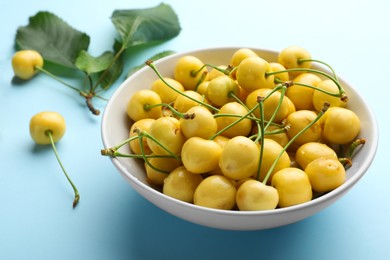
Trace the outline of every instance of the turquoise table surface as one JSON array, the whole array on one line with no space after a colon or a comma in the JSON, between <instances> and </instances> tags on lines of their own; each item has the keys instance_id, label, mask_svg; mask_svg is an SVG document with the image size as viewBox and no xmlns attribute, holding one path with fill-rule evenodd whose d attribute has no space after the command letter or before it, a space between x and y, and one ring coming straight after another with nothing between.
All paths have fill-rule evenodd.
<instances>
[{"instance_id":1,"label":"turquoise table surface","mask_svg":"<svg viewBox=\"0 0 390 260\"><path fill-rule=\"evenodd\" d=\"M388 104L390 65L390 0L358 1L301 1L245 1L164 1L173 7L180 20L182 30L178 36L161 44L140 48L138 52L126 55L126 66L121 79L104 95L107 99L124 79L127 71L159 51L172 50L179 52L208 47L228 46L251 47L279 50L291 45L299 45L310 51L312 56L332 64L336 71L365 97L376 115L379 126L380 142L375 160L362 180L339 201L308 219L283 227L260 231L230 231L213 229L189 223L160 210L135 192L115 169L109 159L100 155L102 144L100 133L101 116L91 115L78 95L43 74L24 84L14 84L11 60L14 50L14 38L17 27L27 25L29 17L42 10L53 12L79 30L91 36L90 52L95 55L111 48L116 33L110 19L113 10L151 7L161 3L156 0L131 1L127 0L63 0L51 1L14 0L0 2L0 244L0 259L189 259L390 259L390 185L389 158L385 148L390 146ZM40 147L34 144L29 135L29 121L32 115L43 110L52 110L61 113L67 121L67 131L57 148L65 167L80 191L81 199L78 207L72 210L73 191L65 179L50 147ZM95 100L96 107L104 111L105 101Z\"/></svg>"}]
</instances>

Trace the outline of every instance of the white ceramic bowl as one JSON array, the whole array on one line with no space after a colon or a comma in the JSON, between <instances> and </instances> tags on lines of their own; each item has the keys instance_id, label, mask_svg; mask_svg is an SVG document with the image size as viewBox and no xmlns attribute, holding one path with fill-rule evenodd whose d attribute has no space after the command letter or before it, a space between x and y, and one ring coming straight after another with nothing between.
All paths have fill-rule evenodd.
<instances>
[{"instance_id":1,"label":"white ceramic bowl","mask_svg":"<svg viewBox=\"0 0 390 260\"><path fill-rule=\"evenodd\" d=\"M145 179L145 172L142 163L133 159L125 158L111 158L112 162L124 178L136 191L158 207L178 217L197 224L215 228L231 230L255 230L266 229L285 225L302 220L318 212L338 200L352 188L366 172L374 158L378 142L378 130L374 115L365 101L348 83L340 79L348 95L350 101L348 107L357 113L361 121L361 131L360 136L366 138L367 142L353 159L353 165L347 172L347 180L342 186L322 196L304 204L274 210L249 212L245 211L237 211L217 210L198 206L171 198L152 188ZM133 75L121 84L109 101L105 109L102 120L102 138L105 149L114 146L128 138L130 122L126 113L126 105L131 95L139 89L148 88L157 77L151 68L145 67ZM199 58L204 62L217 65L228 64L231 56L238 48L217 48L213 49L205 49L172 55L155 62L163 76L172 76L174 65L181 56L188 55L193 55ZM273 51L252 48L262 57L269 61L277 61L277 52ZM314 68L325 70L317 66Z\"/></svg>"}]
</instances>

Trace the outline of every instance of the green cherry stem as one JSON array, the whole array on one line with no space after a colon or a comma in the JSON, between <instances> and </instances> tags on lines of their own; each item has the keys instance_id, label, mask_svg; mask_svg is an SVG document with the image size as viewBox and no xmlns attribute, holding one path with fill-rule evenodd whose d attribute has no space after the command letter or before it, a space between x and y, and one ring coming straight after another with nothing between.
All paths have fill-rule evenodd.
<instances>
[{"instance_id":1,"label":"green cherry stem","mask_svg":"<svg viewBox=\"0 0 390 260\"><path fill-rule=\"evenodd\" d=\"M204 71L198 81L194 89L194 90L196 93L198 89L200 84L204 81L208 73L207 71Z\"/></svg>"},{"instance_id":2,"label":"green cherry stem","mask_svg":"<svg viewBox=\"0 0 390 260\"><path fill-rule=\"evenodd\" d=\"M260 130L260 135L258 135L254 142L256 143L259 142L259 136L260 138L260 149L259 162L257 172L256 180L259 180L260 178L260 173L263 157L264 150L263 148L265 132L264 121L264 98L260 97L258 97L258 101L260 113L260 120L261 118L259 130Z\"/></svg>"},{"instance_id":3,"label":"green cherry stem","mask_svg":"<svg viewBox=\"0 0 390 260\"><path fill-rule=\"evenodd\" d=\"M366 143L366 139L364 138L358 138L352 142L344 158L339 158L339 160L343 165L346 168L348 168L352 166L352 158L355 151L358 147L365 144Z\"/></svg>"},{"instance_id":4,"label":"green cherry stem","mask_svg":"<svg viewBox=\"0 0 390 260\"><path fill-rule=\"evenodd\" d=\"M333 93L317 87L303 83L298 82L294 82L294 85L297 85L313 89L324 93L328 95L336 97L340 97L340 93Z\"/></svg>"},{"instance_id":5,"label":"green cherry stem","mask_svg":"<svg viewBox=\"0 0 390 260\"><path fill-rule=\"evenodd\" d=\"M95 109L92 103L92 99L93 97L97 97L103 100L107 101L107 99L98 95L97 96L91 86L89 92L87 93L71 85L64 81L60 78L45 69L41 67L36 67L36 69L55 80L65 86L72 90L77 92L78 93L86 99L86 104L90 111L95 115L99 115L100 111L96 109ZM93 80L88 76L86 77L90 79L89 80ZM90 86L92 82L90 81Z\"/></svg>"},{"instance_id":6,"label":"green cherry stem","mask_svg":"<svg viewBox=\"0 0 390 260\"><path fill-rule=\"evenodd\" d=\"M263 184L266 184L277 163L283 154L292 143L303 133L319 120L327 110L329 108L330 104L327 102L325 102L323 107L322 110L318 113L316 118L312 121L305 127L294 136L289 141L283 148L271 166L266 175L263 181Z\"/></svg>"},{"instance_id":7,"label":"green cherry stem","mask_svg":"<svg viewBox=\"0 0 390 260\"><path fill-rule=\"evenodd\" d=\"M137 139L137 136L133 136L125 140L119 144L113 147L108 148L104 149L101 150L101 155L105 156L118 157L129 157L129 156L122 154L118 151L120 148L134 140Z\"/></svg>"},{"instance_id":8,"label":"green cherry stem","mask_svg":"<svg viewBox=\"0 0 390 260\"><path fill-rule=\"evenodd\" d=\"M327 63L323 61L314 59L298 59L298 64L300 64L306 62L315 62L323 65L327 67L332 73L334 78L338 81L339 81L334 69Z\"/></svg>"},{"instance_id":9,"label":"green cherry stem","mask_svg":"<svg viewBox=\"0 0 390 260\"><path fill-rule=\"evenodd\" d=\"M240 122L245 119L249 117L248 116L252 114L254 110L256 110L258 108L259 104L257 104L244 115L240 116L239 115L239 119L230 124L226 126L222 129L210 137L209 140L213 140L218 136L222 134L224 132Z\"/></svg>"},{"instance_id":10,"label":"green cherry stem","mask_svg":"<svg viewBox=\"0 0 390 260\"><path fill-rule=\"evenodd\" d=\"M280 74L278 73L291 72L309 72L314 74L318 74L323 76L333 81L336 85L339 90L339 96L345 103L348 99L348 98L345 92L345 91L337 79L327 73L324 72L319 70L306 68L291 68L293 69L288 69L279 71L269 72L266 73L266 76Z\"/></svg>"},{"instance_id":11,"label":"green cherry stem","mask_svg":"<svg viewBox=\"0 0 390 260\"><path fill-rule=\"evenodd\" d=\"M141 138L145 136L145 137L150 139L156 143L170 155L174 158L178 160L180 160L180 157L171 151L155 138L151 135L145 131L144 131L140 129L135 129L135 130Z\"/></svg>"},{"instance_id":12,"label":"green cherry stem","mask_svg":"<svg viewBox=\"0 0 390 260\"><path fill-rule=\"evenodd\" d=\"M192 119L195 117L195 113L182 113L176 110L172 105L165 103L162 103L158 104L153 104L155 105L145 104L144 106L144 110L147 111L148 111L153 108L156 107L160 106L165 107L169 109L173 112L173 114L179 118L188 119Z\"/></svg>"},{"instance_id":13,"label":"green cherry stem","mask_svg":"<svg viewBox=\"0 0 390 260\"><path fill-rule=\"evenodd\" d=\"M159 71L155 65L152 60L148 60L147 62L146 60L146 65L153 69L153 70L156 74L160 80L162 80L164 84L165 84L171 89L181 95L184 96L189 99L212 110L216 112L220 111L219 110L213 106L195 99L195 98L189 96L184 94L180 91L170 85L164 78Z\"/></svg>"},{"instance_id":14,"label":"green cherry stem","mask_svg":"<svg viewBox=\"0 0 390 260\"><path fill-rule=\"evenodd\" d=\"M72 187L74 191L75 197L73 203L73 207L74 209L77 205L80 199L80 196L78 191L76 187L68 175L60 159L54 142L52 134L52 131L49 130L44 133L50 138L50 141L55 155L60 166L65 176L69 182Z\"/></svg>"},{"instance_id":15,"label":"green cherry stem","mask_svg":"<svg viewBox=\"0 0 390 260\"><path fill-rule=\"evenodd\" d=\"M287 82L280 84L273 89L265 98L265 100L272 95L272 94L280 89L281 89L281 97L275 110L264 129L264 131L266 131L273 121L277 114L277 113L279 110L283 101L284 96L288 86L292 85L291 84L290 82Z\"/></svg>"},{"instance_id":16,"label":"green cherry stem","mask_svg":"<svg viewBox=\"0 0 390 260\"><path fill-rule=\"evenodd\" d=\"M263 119L259 119L252 113L246 118L250 119L255 122L258 129L260 129L260 125L259 121L263 122L264 121L264 117ZM230 92L229 95L229 97L231 97L235 99L236 101L237 102L247 109L249 112L249 109L244 102L242 102L240 98L235 95L234 92ZM250 139L252 139L251 136Z\"/></svg>"},{"instance_id":17,"label":"green cherry stem","mask_svg":"<svg viewBox=\"0 0 390 260\"><path fill-rule=\"evenodd\" d=\"M142 157L146 164L153 169L158 172L165 174L169 174L169 172L162 170L156 167L152 164L149 162L148 157L147 157L145 152L143 143L142 139L143 137L142 135L138 135L138 139L140 147Z\"/></svg>"},{"instance_id":18,"label":"green cherry stem","mask_svg":"<svg viewBox=\"0 0 390 260\"><path fill-rule=\"evenodd\" d=\"M359 138L352 142L352 143L349 148L347 155L348 158L352 158L355 151L358 147L365 144L366 143L366 139L364 138Z\"/></svg>"},{"instance_id":19,"label":"green cherry stem","mask_svg":"<svg viewBox=\"0 0 390 260\"><path fill-rule=\"evenodd\" d=\"M218 71L226 75L229 75L231 72L232 68L233 67L229 66L225 69L220 68L217 66L213 64L205 64L197 70L195 70L191 71L191 75L192 77L196 77L198 73L204 69L204 68L209 67Z\"/></svg>"},{"instance_id":20,"label":"green cherry stem","mask_svg":"<svg viewBox=\"0 0 390 260\"><path fill-rule=\"evenodd\" d=\"M317 87L308 84L297 82L292 81L292 85L295 85L310 88L319 91L328 95L336 97L340 97L340 93L333 93ZM280 83L281 84L285 82L277 78L275 81L276 83Z\"/></svg>"},{"instance_id":21,"label":"green cherry stem","mask_svg":"<svg viewBox=\"0 0 390 260\"><path fill-rule=\"evenodd\" d=\"M143 142L142 144L142 148L143 154L127 154L119 152L119 149L130 142L140 138L138 134L137 136L133 136L125 140L119 144L113 147L102 149L101 150L101 155L104 156L108 156L113 158L117 157L132 158L142 159L147 158L173 158L173 156L171 155L157 155L151 154L153 155L147 155L144 151ZM142 141L142 136L141 139Z\"/></svg>"},{"instance_id":22,"label":"green cherry stem","mask_svg":"<svg viewBox=\"0 0 390 260\"><path fill-rule=\"evenodd\" d=\"M71 85L64 81L60 78L43 68L41 67L36 67L36 69L50 77L59 82L65 86L81 94L82 92L77 88Z\"/></svg>"}]
</instances>

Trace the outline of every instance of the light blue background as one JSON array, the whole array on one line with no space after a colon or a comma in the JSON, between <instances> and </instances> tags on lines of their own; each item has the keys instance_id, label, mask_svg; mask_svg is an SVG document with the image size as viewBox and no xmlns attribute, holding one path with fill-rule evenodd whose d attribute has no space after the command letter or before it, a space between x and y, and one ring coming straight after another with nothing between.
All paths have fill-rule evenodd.
<instances>
[{"instance_id":1,"label":"light blue background","mask_svg":"<svg viewBox=\"0 0 390 260\"><path fill-rule=\"evenodd\" d=\"M245 1L164 1L173 7L180 19L182 30L179 36L167 42L127 55L126 70L162 50L186 51L206 47L229 46L245 46L279 50L290 45L299 45L309 50L314 58L322 59L333 65L337 72L363 95L376 113L381 137L376 158L368 172L354 188L339 201L321 212L303 221L283 227L263 231L237 232L211 229L186 222L158 209L136 193L116 171L108 158L101 157L100 117L94 117L88 112L79 96L46 76L39 75L24 85L11 84L13 74L10 61L13 54L14 35L18 26L26 25L29 17L41 10L47 10L56 14L73 26L91 36L90 53L97 55L111 47L116 33L109 18L115 9L145 8L157 5L160 1L103 0L99 1L64 0L52 1L13 0L0 2L0 241L0 259L219 259L389 259L390 224L390 180L388 152L390 145L389 103L390 47L390 0L355 1L330 0L326 1ZM53 110L61 113L67 121L67 133L57 146L64 164L80 192L82 201L74 211L71 206L73 192L63 176L50 147L37 147L31 140L27 126L32 115L44 110ZM95 100L97 107L103 110L105 102ZM104 95L108 98L120 82Z\"/></svg>"}]
</instances>

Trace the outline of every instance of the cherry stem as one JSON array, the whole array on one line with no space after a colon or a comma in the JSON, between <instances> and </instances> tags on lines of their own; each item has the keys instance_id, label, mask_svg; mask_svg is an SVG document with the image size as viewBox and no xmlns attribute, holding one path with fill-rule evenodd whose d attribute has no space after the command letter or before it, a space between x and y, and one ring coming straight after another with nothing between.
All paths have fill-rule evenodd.
<instances>
[{"instance_id":1,"label":"cherry stem","mask_svg":"<svg viewBox=\"0 0 390 260\"><path fill-rule=\"evenodd\" d=\"M195 92L197 92L199 85L203 82L206 77L208 73L207 71L204 71L201 76L196 85L194 89Z\"/></svg>"},{"instance_id":2,"label":"cherry stem","mask_svg":"<svg viewBox=\"0 0 390 260\"><path fill-rule=\"evenodd\" d=\"M333 81L336 85L339 90L339 97L340 97L342 101L346 102L348 99L348 98L345 93L345 91L337 79L325 72L319 70L306 68L293 68L291 69L282 70L278 71L270 72L265 73L266 76L273 75L286 72L309 72L314 74L318 74L323 76Z\"/></svg>"},{"instance_id":3,"label":"cherry stem","mask_svg":"<svg viewBox=\"0 0 390 260\"><path fill-rule=\"evenodd\" d=\"M41 67L36 66L35 68L43 73L59 82L69 88L80 93L81 91L77 88L69 84L58 77L45 69Z\"/></svg>"},{"instance_id":4,"label":"cherry stem","mask_svg":"<svg viewBox=\"0 0 390 260\"><path fill-rule=\"evenodd\" d=\"M344 167L348 168L352 166L352 158L355 151L358 147L365 144L366 143L366 139L362 138L359 138L352 142L345 157L343 158L339 158L339 160L342 164L343 162Z\"/></svg>"},{"instance_id":5,"label":"cherry stem","mask_svg":"<svg viewBox=\"0 0 390 260\"><path fill-rule=\"evenodd\" d=\"M248 116L252 114L254 110L256 110L258 108L259 104L257 104L244 115L240 116L239 114L239 119L228 125L224 127L224 128L217 132L209 138L209 140L213 140L218 136L222 134L224 132L240 122L245 119L249 117Z\"/></svg>"},{"instance_id":6,"label":"cherry stem","mask_svg":"<svg viewBox=\"0 0 390 260\"><path fill-rule=\"evenodd\" d=\"M290 82L289 84L288 82L280 84L273 89L265 98L264 100L265 100L272 95L272 94L280 89L281 89L280 95L281 93L281 98L280 98L277 106L274 112L268 122L266 126L265 127L264 131L266 131L271 124L275 118L280 108L283 101L284 96L287 89L287 86L290 86Z\"/></svg>"},{"instance_id":7,"label":"cherry stem","mask_svg":"<svg viewBox=\"0 0 390 260\"><path fill-rule=\"evenodd\" d=\"M184 94L184 93L173 87L167 82L158 70L152 60L148 60L147 62L146 60L146 65L153 69L153 70L159 78L159 79L163 81L164 85L165 84L174 91L183 96L184 96L189 99L212 110L216 112L220 111L219 110L213 106L206 103L198 100L190 96Z\"/></svg>"},{"instance_id":8,"label":"cherry stem","mask_svg":"<svg viewBox=\"0 0 390 260\"><path fill-rule=\"evenodd\" d=\"M74 209L77 205L80 199L80 196L78 191L76 187L68 175L61 161L56 148L55 143L53 139L52 132L51 130L47 130L45 133L50 139L51 144L55 155L60 166L65 176L69 182L72 187L74 191L75 197L73 203L73 207Z\"/></svg>"},{"instance_id":9,"label":"cherry stem","mask_svg":"<svg viewBox=\"0 0 390 260\"><path fill-rule=\"evenodd\" d=\"M85 96L86 102L86 104L88 108L93 115L100 115L100 110L97 109L93 106L92 101L92 96L87 96L86 98Z\"/></svg>"},{"instance_id":10,"label":"cherry stem","mask_svg":"<svg viewBox=\"0 0 390 260\"><path fill-rule=\"evenodd\" d=\"M99 98L107 101L108 100L100 96L98 96L94 93L92 87L88 93L87 93L71 85L64 81L60 78L43 68L41 67L36 67L38 66L34 67L41 72L52 78L65 86L77 92L86 99L86 104L90 111L95 115L99 115L100 113L100 111L94 108L94 107L91 101L94 96L95 98L95 96Z\"/></svg>"},{"instance_id":11,"label":"cherry stem","mask_svg":"<svg viewBox=\"0 0 390 260\"><path fill-rule=\"evenodd\" d=\"M140 134L138 134L138 135L130 137L119 144L113 147L102 149L101 150L101 155L103 156L107 156L115 158L116 157L135 158L139 159L150 158L173 158L180 159L180 157L176 155L154 155L156 154L147 155L144 151L143 145L142 143L142 148L143 154L127 154L119 152L119 149L125 145L129 144L130 142L135 140L139 138L142 140L143 135L140 138ZM135 129L136 133L140 133L142 131L139 129Z\"/></svg>"},{"instance_id":12,"label":"cherry stem","mask_svg":"<svg viewBox=\"0 0 390 260\"><path fill-rule=\"evenodd\" d=\"M210 67L226 75L229 75L231 72L232 68L233 67L229 66L225 69L219 68L218 66L211 64L205 64L202 66L197 70L195 70L191 71L191 75L192 77L196 77L198 73L202 71L204 68L209 67Z\"/></svg>"},{"instance_id":13,"label":"cherry stem","mask_svg":"<svg viewBox=\"0 0 390 260\"><path fill-rule=\"evenodd\" d=\"M257 172L256 180L259 180L260 178L260 173L263 157L264 150L263 148L265 131L264 122L264 98L262 97L258 97L258 101L260 113L260 120L261 118L260 125L260 149L259 162ZM259 140L259 134L255 141L256 144Z\"/></svg>"},{"instance_id":14,"label":"cherry stem","mask_svg":"<svg viewBox=\"0 0 390 260\"><path fill-rule=\"evenodd\" d=\"M123 156L124 154L119 153L118 150L125 145L129 143L137 138L137 136L133 136L125 140L119 144L113 147L104 149L101 150L101 155L105 156L118 157L130 157L128 156Z\"/></svg>"},{"instance_id":15,"label":"cherry stem","mask_svg":"<svg viewBox=\"0 0 390 260\"><path fill-rule=\"evenodd\" d=\"M249 110L245 103L241 101L242 100L233 93L235 92L230 92L228 96L233 98L240 104L248 110ZM263 121L263 120L257 118L252 112L247 118L250 119L255 122L258 129L260 128L260 124L259 122L260 120ZM251 137L248 138L252 139Z\"/></svg>"},{"instance_id":16,"label":"cherry stem","mask_svg":"<svg viewBox=\"0 0 390 260\"><path fill-rule=\"evenodd\" d=\"M300 64L306 62L314 62L319 63L326 66L328 68L329 68L332 73L334 78L338 81L338 78L336 74L334 69L327 63L320 60L312 59L298 59L298 63Z\"/></svg>"},{"instance_id":17,"label":"cherry stem","mask_svg":"<svg viewBox=\"0 0 390 260\"><path fill-rule=\"evenodd\" d=\"M156 143L164 150L170 155L174 158L178 160L180 160L179 156L175 154L171 151L158 140L148 133L147 132L137 128L135 130L141 138L145 136L145 137L150 139Z\"/></svg>"},{"instance_id":18,"label":"cherry stem","mask_svg":"<svg viewBox=\"0 0 390 260\"><path fill-rule=\"evenodd\" d=\"M318 113L316 118L312 121L305 127L294 136L289 141L283 148L277 157L274 161L267 173L263 181L263 184L266 184L277 163L283 154L292 143L302 134L319 120L327 110L329 108L330 104L327 102L325 102L321 111Z\"/></svg>"},{"instance_id":19,"label":"cherry stem","mask_svg":"<svg viewBox=\"0 0 390 260\"><path fill-rule=\"evenodd\" d=\"M214 119L215 118L220 117L234 117L241 118L242 116L243 115L234 114L222 113L218 114L213 114ZM261 121L262 120L254 116L247 116L246 118L250 119L251 120L256 122L257 123ZM282 125L272 122L269 123L274 126L283 127ZM268 122L270 121L264 120L264 122Z\"/></svg>"},{"instance_id":20,"label":"cherry stem","mask_svg":"<svg viewBox=\"0 0 390 260\"><path fill-rule=\"evenodd\" d=\"M172 105L165 103L162 103L158 104L153 104L155 105L145 104L144 106L144 110L147 111L148 111L154 107L158 107L160 106L165 107L171 110L175 116L179 117L180 118L187 119L191 119L195 118L195 113L182 113L176 110Z\"/></svg>"},{"instance_id":21,"label":"cherry stem","mask_svg":"<svg viewBox=\"0 0 390 260\"><path fill-rule=\"evenodd\" d=\"M169 172L167 172L156 167L152 164L151 164L146 156L142 139L143 137L142 135L138 135L139 145L140 145L141 153L143 159L147 165L156 171L165 174L169 174Z\"/></svg>"},{"instance_id":22,"label":"cherry stem","mask_svg":"<svg viewBox=\"0 0 390 260\"><path fill-rule=\"evenodd\" d=\"M260 155L260 159L257 172L257 176L256 179L259 180L260 178L260 172L263 153L264 136L266 131L275 118L277 113L279 110L282 103L285 92L288 86L292 85L291 84L290 82L285 82L287 83L280 84L273 89L266 97L258 97L257 101L258 101L260 112L261 125L260 126L260 133L258 133L258 137L255 140L255 142L261 141ZM281 90L281 98L280 98L277 106L273 114L268 122L266 126L264 126L264 101L274 93L279 90L280 88Z\"/></svg>"},{"instance_id":23,"label":"cherry stem","mask_svg":"<svg viewBox=\"0 0 390 260\"><path fill-rule=\"evenodd\" d=\"M350 158L352 158L353 154L357 148L361 145L364 145L366 143L366 139L364 138L359 138L357 139L353 142L352 143L348 151L347 156Z\"/></svg>"},{"instance_id":24,"label":"cherry stem","mask_svg":"<svg viewBox=\"0 0 390 260\"><path fill-rule=\"evenodd\" d=\"M305 87L313 89L324 93L331 96L337 97L341 97L340 93L333 93L317 87L303 83L297 82L295 82L292 84Z\"/></svg>"}]
</instances>

